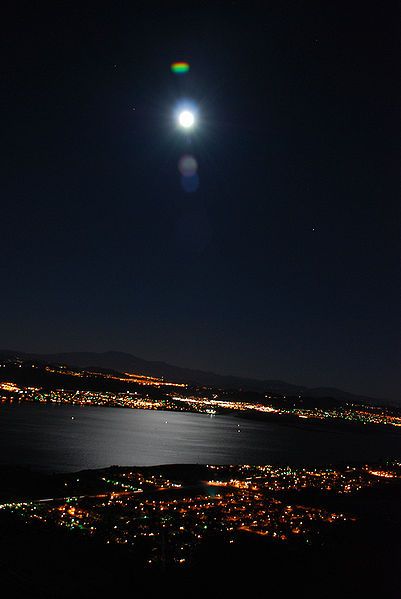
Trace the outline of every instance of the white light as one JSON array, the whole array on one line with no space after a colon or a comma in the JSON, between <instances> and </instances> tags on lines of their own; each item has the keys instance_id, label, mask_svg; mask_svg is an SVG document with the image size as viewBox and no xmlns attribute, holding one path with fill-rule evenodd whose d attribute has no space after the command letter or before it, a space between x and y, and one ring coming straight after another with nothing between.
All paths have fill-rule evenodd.
<instances>
[{"instance_id":1,"label":"white light","mask_svg":"<svg viewBox=\"0 0 401 599\"><path fill-rule=\"evenodd\" d=\"M180 125L181 126L185 128L190 128L194 125L195 119L194 115L191 111L187 110L181 111L178 117L178 121Z\"/></svg>"}]
</instances>

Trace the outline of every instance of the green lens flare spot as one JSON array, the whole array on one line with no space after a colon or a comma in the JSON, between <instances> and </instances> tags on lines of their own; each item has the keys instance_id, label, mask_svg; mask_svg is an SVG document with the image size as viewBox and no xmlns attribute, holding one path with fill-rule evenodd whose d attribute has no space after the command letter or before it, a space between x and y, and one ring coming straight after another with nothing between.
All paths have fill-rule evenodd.
<instances>
[{"instance_id":1,"label":"green lens flare spot","mask_svg":"<svg viewBox=\"0 0 401 599\"><path fill-rule=\"evenodd\" d=\"M190 68L190 65L186 62L176 62L171 64L171 71L176 74L184 74L188 72Z\"/></svg>"}]
</instances>

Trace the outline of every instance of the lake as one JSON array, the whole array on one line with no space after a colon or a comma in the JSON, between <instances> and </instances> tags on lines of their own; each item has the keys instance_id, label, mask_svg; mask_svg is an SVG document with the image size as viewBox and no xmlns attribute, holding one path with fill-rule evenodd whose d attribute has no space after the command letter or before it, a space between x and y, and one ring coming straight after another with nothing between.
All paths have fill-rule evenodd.
<instances>
[{"instance_id":1,"label":"lake","mask_svg":"<svg viewBox=\"0 0 401 599\"><path fill-rule=\"evenodd\" d=\"M349 461L372 461L384 458L401 458L401 430L366 429L348 430L338 427L301 423L298 427L243 419L229 415L209 415L180 412L151 411L147 410L24 404L1 404L0 409L0 465L12 465L29 466L36 470L55 471L74 471L118 465L122 466L131 465L144 466L177 463L244 464L286 463L296 465L315 465Z\"/></svg>"}]
</instances>

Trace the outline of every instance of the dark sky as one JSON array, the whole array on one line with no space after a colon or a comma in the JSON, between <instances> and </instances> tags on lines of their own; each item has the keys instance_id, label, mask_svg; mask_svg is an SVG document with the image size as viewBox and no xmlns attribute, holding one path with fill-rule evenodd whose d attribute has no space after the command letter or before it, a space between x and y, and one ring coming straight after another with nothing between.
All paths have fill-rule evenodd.
<instances>
[{"instance_id":1,"label":"dark sky","mask_svg":"<svg viewBox=\"0 0 401 599\"><path fill-rule=\"evenodd\" d=\"M384 2L226 2L189 0L185 2L15 3L2 14L2 75L1 276L1 347L36 352L115 349L184 366L255 377L277 378L311 386L330 385L365 394L401 399L400 165L400 3ZM189 151L199 163L199 189L194 193L184 193L177 168L178 158ZM176 127L172 113L184 97L194 101L199 111L198 125L190 137ZM186 76L176 77L169 70L174 60L187 60L192 68Z\"/></svg>"}]
</instances>

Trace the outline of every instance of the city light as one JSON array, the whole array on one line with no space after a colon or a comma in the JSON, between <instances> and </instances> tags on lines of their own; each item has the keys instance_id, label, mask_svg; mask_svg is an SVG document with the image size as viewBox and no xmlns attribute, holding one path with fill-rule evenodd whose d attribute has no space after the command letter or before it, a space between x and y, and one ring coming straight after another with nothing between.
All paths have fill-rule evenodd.
<instances>
[{"instance_id":1,"label":"city light","mask_svg":"<svg viewBox=\"0 0 401 599\"><path fill-rule=\"evenodd\" d=\"M212 415L231 413L258 414L267 419L271 417L285 420L295 418L312 423L322 421L342 421L361 425L401 427L401 410L395 407L349 402L328 403L326 406L309 404L280 394L274 395L266 394L258 400L248 401L239 397L234 398L230 392L204 387L194 387L180 381L174 381L140 373L118 372L112 373L74 368L60 365L54 366L47 365L43 367L43 374L67 376L98 384L102 381L105 387L101 390L77 389L72 385L70 389L58 388L49 389L34 385L20 386L8 373L6 380L0 381L0 401L5 402L10 401L76 405L85 406L103 406L123 408L157 410L168 410L182 412L194 412ZM122 383L127 386L124 391L112 391L107 389L109 383ZM36 364L25 366L36 370L40 369ZM13 368L20 368L22 364L14 362ZM0 368L11 364L0 363ZM158 391L156 396L154 390Z\"/></svg>"},{"instance_id":2,"label":"city light","mask_svg":"<svg viewBox=\"0 0 401 599\"><path fill-rule=\"evenodd\" d=\"M155 565L167 563L178 566L191 562L198 545L216 536L226 543L240 542L243 534L266 537L277 542L318 542L321 535L330 528L337 528L346 523L352 524L359 518L350 511L342 511L343 499L339 502L336 509L328 506L327 497L331 496L330 505L338 497L357 494L366 489L388 486L401 479L401 465L398 461L380 465L366 464L337 467L295 467L286 465L215 465L201 466L198 475L203 482L195 494L193 475L188 479L184 468L177 472L178 480L168 467L148 468L112 468L84 474L78 478L73 474L63 476L69 495L52 499L20 499L0 504L0 510L17 514L27 522L40 521L49 525L77 531L90 536L98 536L107 544L117 544L135 548L139 542L148 563ZM322 502L306 503L304 491L321 493Z\"/></svg>"}]
</instances>

